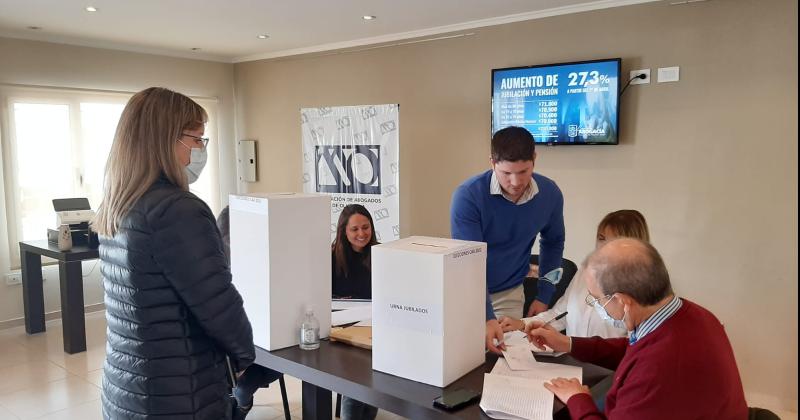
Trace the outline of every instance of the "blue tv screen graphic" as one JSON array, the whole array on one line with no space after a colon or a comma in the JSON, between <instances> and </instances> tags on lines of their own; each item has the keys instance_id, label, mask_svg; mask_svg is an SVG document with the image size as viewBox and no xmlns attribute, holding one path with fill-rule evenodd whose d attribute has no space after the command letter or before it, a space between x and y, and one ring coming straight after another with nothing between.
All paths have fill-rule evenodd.
<instances>
[{"instance_id":1,"label":"blue tv screen graphic","mask_svg":"<svg viewBox=\"0 0 800 420\"><path fill-rule=\"evenodd\" d=\"M610 59L597 61L493 70L492 109L492 133L509 126L520 126L529 130L537 143L568 144L618 144L618 102L620 59Z\"/></svg>"}]
</instances>

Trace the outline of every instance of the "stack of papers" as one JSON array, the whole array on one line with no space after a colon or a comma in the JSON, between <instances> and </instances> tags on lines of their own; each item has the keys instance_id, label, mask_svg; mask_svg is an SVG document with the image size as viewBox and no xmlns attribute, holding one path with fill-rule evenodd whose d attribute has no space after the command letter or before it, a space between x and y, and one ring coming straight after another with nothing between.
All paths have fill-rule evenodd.
<instances>
[{"instance_id":1,"label":"stack of papers","mask_svg":"<svg viewBox=\"0 0 800 420\"><path fill-rule=\"evenodd\" d=\"M371 300L363 299L332 299L332 310L337 311L341 310L367 306L371 307Z\"/></svg>"},{"instance_id":2,"label":"stack of papers","mask_svg":"<svg viewBox=\"0 0 800 420\"><path fill-rule=\"evenodd\" d=\"M542 382L549 382L553 379L561 377L566 378L577 378L582 381L582 368L580 367L553 363L537 363L535 369L529 370L513 370L505 359L499 358L491 372L491 373L506 376L512 376Z\"/></svg>"},{"instance_id":3,"label":"stack of papers","mask_svg":"<svg viewBox=\"0 0 800 420\"><path fill-rule=\"evenodd\" d=\"M331 326L337 326L354 323L371 320L372 316L371 302L366 305L361 305L340 310L333 311L331 315Z\"/></svg>"},{"instance_id":4,"label":"stack of papers","mask_svg":"<svg viewBox=\"0 0 800 420\"><path fill-rule=\"evenodd\" d=\"M574 366L552 363L542 363L537 361L533 355L527 341L509 340L506 335L504 358L498 359L490 374L485 374L483 391L480 406L489 417L500 419L552 419L554 396L544 387L544 383L558 377L582 379L582 368Z\"/></svg>"},{"instance_id":5,"label":"stack of papers","mask_svg":"<svg viewBox=\"0 0 800 420\"><path fill-rule=\"evenodd\" d=\"M515 377L490 373L484 375L484 386L480 406L490 418L514 420L521 419L552 419L554 399L552 395L544 386L542 381L534 381Z\"/></svg>"}]
</instances>

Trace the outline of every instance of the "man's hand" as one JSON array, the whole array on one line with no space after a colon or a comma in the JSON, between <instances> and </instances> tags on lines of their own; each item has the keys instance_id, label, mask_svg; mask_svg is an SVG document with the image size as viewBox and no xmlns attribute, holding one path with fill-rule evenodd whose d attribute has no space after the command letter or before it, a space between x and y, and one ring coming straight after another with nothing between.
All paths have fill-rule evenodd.
<instances>
[{"instance_id":1,"label":"man's hand","mask_svg":"<svg viewBox=\"0 0 800 420\"><path fill-rule=\"evenodd\" d=\"M538 278L539 276L539 266L535 264L529 264L529 271L526 277L531 278Z\"/></svg>"},{"instance_id":2,"label":"man's hand","mask_svg":"<svg viewBox=\"0 0 800 420\"><path fill-rule=\"evenodd\" d=\"M531 304L527 312L527 317L531 317L537 314L545 311L548 309L548 305L545 304L537 300L534 300Z\"/></svg>"},{"instance_id":3,"label":"man's hand","mask_svg":"<svg viewBox=\"0 0 800 420\"><path fill-rule=\"evenodd\" d=\"M498 319L498 321L503 331L503 332L507 332L517 330L523 331L525 327L524 321L510 317L502 316Z\"/></svg>"},{"instance_id":4,"label":"man's hand","mask_svg":"<svg viewBox=\"0 0 800 420\"><path fill-rule=\"evenodd\" d=\"M496 319L492 319L486 322L486 348L490 351L497 354L502 354L502 350L505 350L505 346L503 342L504 336L503 330L499 323Z\"/></svg>"},{"instance_id":5,"label":"man's hand","mask_svg":"<svg viewBox=\"0 0 800 420\"><path fill-rule=\"evenodd\" d=\"M545 344L557 352L570 352L571 342L569 337L560 333L549 325L542 327L543 323L534 320L531 324L527 325L525 331L528 335L528 339L536 347L544 351Z\"/></svg>"},{"instance_id":6,"label":"man's hand","mask_svg":"<svg viewBox=\"0 0 800 420\"><path fill-rule=\"evenodd\" d=\"M590 394L589 388L581 384L577 378L568 379L564 378L555 378L549 383L545 382L544 384L545 388L552 392L559 400L566 404L572 396L583 393Z\"/></svg>"}]
</instances>

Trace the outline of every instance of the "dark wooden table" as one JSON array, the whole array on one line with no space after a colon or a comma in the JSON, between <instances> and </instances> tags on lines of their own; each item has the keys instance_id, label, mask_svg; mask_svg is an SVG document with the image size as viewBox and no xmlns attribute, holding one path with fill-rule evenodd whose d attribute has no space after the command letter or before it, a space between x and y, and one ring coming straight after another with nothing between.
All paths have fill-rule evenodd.
<instances>
[{"instance_id":1,"label":"dark wooden table","mask_svg":"<svg viewBox=\"0 0 800 420\"><path fill-rule=\"evenodd\" d=\"M302 383L303 418L316 419L332 419L332 391L411 419L489 419L476 403L451 413L433 407L432 401L446 390L460 388L482 391L484 373L489 373L498 357L488 353L485 363L445 388L439 388L372 370L371 351L335 342L323 340L318 350L305 351L296 346L270 352L256 346L256 363L300 379ZM594 365L582 363L568 355L552 358L552 362L583 367L583 383L592 387L614 372ZM557 399L554 407L557 412L564 407ZM550 358L540 357L539 361L548 362Z\"/></svg>"},{"instance_id":2,"label":"dark wooden table","mask_svg":"<svg viewBox=\"0 0 800 420\"><path fill-rule=\"evenodd\" d=\"M63 346L66 353L72 354L85 351L86 347L82 267L82 261L99 258L98 249L92 249L86 246L76 246L65 252L59 251L57 246L43 239L42 241L24 241L19 243L20 249L25 323L26 333L32 334L46 331L45 319L41 257L45 256L58 260L59 268L60 291L63 332Z\"/></svg>"}]
</instances>

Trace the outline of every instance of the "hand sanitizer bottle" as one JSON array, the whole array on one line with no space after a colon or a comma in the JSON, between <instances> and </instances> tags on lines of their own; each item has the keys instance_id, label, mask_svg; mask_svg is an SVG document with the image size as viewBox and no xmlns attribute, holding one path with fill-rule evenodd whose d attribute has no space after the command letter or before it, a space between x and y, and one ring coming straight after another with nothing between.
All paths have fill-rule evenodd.
<instances>
[{"instance_id":1,"label":"hand sanitizer bottle","mask_svg":"<svg viewBox=\"0 0 800 420\"><path fill-rule=\"evenodd\" d=\"M57 245L59 250L64 252L69 251L73 247L73 243L70 230L69 225L65 224L61 224L59 228L59 232L58 241Z\"/></svg>"},{"instance_id":2,"label":"hand sanitizer bottle","mask_svg":"<svg viewBox=\"0 0 800 420\"><path fill-rule=\"evenodd\" d=\"M315 317L311 305L306 306L305 316L301 326L300 335L300 348L304 350L314 350L319 348L319 322Z\"/></svg>"}]
</instances>

